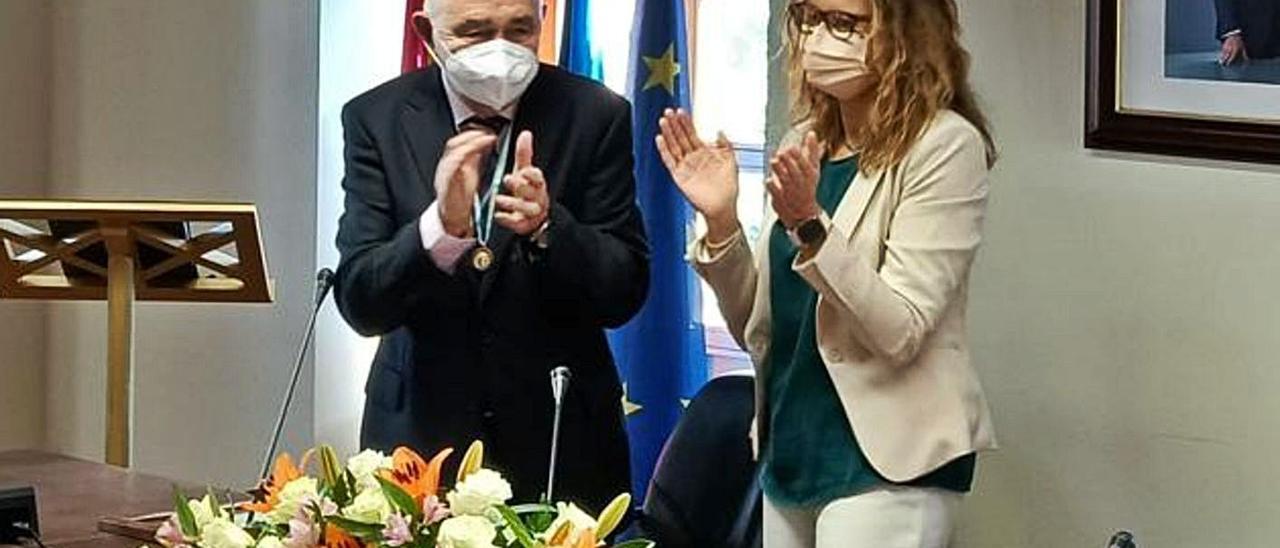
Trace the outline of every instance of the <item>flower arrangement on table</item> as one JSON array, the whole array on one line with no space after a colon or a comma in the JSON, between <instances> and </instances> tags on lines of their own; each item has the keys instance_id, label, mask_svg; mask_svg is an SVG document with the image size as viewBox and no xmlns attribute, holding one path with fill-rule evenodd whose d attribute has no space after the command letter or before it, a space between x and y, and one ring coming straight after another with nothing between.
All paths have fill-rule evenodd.
<instances>
[{"instance_id":1,"label":"flower arrangement on table","mask_svg":"<svg viewBox=\"0 0 1280 548\"><path fill-rule=\"evenodd\" d=\"M445 449L428 462L412 450L401 446L389 456L369 449L351 458L341 467L333 449L325 445L307 452L297 466L287 453L276 459L272 473L253 493L252 502L226 507L211 492L202 499L187 500L175 493L176 514L157 531L156 540L168 548L548 548L593 548L602 545L627 513L632 498L624 493L613 500L597 518L570 503L507 505L512 496L510 484L497 472L482 467L484 447L479 441L472 444L459 466L456 484L441 499L440 470L452 451ZM653 548L653 542L633 539L614 548ZM306 475L307 464L316 457L321 473L316 477Z\"/></svg>"}]
</instances>

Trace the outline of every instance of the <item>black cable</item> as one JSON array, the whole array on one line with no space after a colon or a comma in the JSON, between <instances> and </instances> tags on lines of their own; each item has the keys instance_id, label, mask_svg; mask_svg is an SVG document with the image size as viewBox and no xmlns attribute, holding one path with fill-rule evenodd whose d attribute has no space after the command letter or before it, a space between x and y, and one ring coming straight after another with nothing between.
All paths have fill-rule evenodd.
<instances>
[{"instance_id":1,"label":"black cable","mask_svg":"<svg viewBox=\"0 0 1280 548\"><path fill-rule=\"evenodd\" d=\"M24 536L18 538L25 538L34 541L39 548L47 548L43 543L38 533L33 530L26 522L15 522L10 526L15 530L22 534Z\"/></svg>"}]
</instances>

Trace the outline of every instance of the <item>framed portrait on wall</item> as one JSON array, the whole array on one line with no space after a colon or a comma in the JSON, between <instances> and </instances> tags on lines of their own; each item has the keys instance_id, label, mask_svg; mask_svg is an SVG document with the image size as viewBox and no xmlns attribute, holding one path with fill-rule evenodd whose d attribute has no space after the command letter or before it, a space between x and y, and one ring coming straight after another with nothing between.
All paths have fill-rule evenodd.
<instances>
[{"instance_id":1,"label":"framed portrait on wall","mask_svg":"<svg viewBox=\"0 0 1280 548\"><path fill-rule=\"evenodd\" d=\"M1089 0L1085 146L1089 148L1280 164L1280 0Z\"/></svg>"}]
</instances>

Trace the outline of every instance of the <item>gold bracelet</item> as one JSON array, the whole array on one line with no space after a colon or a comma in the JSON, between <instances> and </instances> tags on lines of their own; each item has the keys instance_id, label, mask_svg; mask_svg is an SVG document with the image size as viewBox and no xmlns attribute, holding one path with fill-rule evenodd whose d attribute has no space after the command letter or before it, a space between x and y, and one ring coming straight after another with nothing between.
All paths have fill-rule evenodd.
<instances>
[{"instance_id":1,"label":"gold bracelet","mask_svg":"<svg viewBox=\"0 0 1280 548\"><path fill-rule=\"evenodd\" d=\"M708 237L704 237L704 245L706 246L707 250L714 253L722 250L733 244L741 236L742 232L741 228L739 226L730 236L719 242L714 242Z\"/></svg>"}]
</instances>

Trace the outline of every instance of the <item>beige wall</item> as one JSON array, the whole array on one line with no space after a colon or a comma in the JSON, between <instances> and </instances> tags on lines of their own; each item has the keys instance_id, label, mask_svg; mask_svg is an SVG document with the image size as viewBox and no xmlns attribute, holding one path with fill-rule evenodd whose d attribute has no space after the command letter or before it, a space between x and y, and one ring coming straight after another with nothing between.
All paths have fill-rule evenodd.
<instances>
[{"instance_id":1,"label":"beige wall","mask_svg":"<svg viewBox=\"0 0 1280 548\"><path fill-rule=\"evenodd\" d=\"M135 463L139 469L172 477L241 486L253 481L308 310L314 276L317 14L314 2L167 0L60 0L52 5L52 196L72 198L155 198L246 201L258 203L269 268L276 283L277 304L261 306L141 304L136 314ZM105 307L97 304L60 304L50 306L48 439L51 449L92 458L102 456ZM295 449L312 441L311 380L305 375L289 427L288 444Z\"/></svg>"},{"instance_id":2,"label":"beige wall","mask_svg":"<svg viewBox=\"0 0 1280 548\"><path fill-rule=\"evenodd\" d=\"M974 273L971 317L974 348L995 413L1003 449L982 462L977 496L968 504L964 547L1033 546L1039 548L1101 546L1115 528L1134 528L1143 547L1274 546L1280 531L1280 469L1272 461L1280 448L1280 285L1280 168L1092 152L1082 149L1085 2L1050 0L960 1L975 62L974 76L993 117L1005 158L994 175L987 243Z\"/></svg>"},{"instance_id":3,"label":"beige wall","mask_svg":"<svg viewBox=\"0 0 1280 548\"><path fill-rule=\"evenodd\" d=\"M0 197L38 197L44 194L49 168L48 104L49 82L47 67L49 55L46 44L48 24L48 5L42 0L2 0L0 4ZM47 307L43 304L0 301L0 450L39 447L44 444L44 383L45 337L44 322Z\"/></svg>"}]
</instances>

